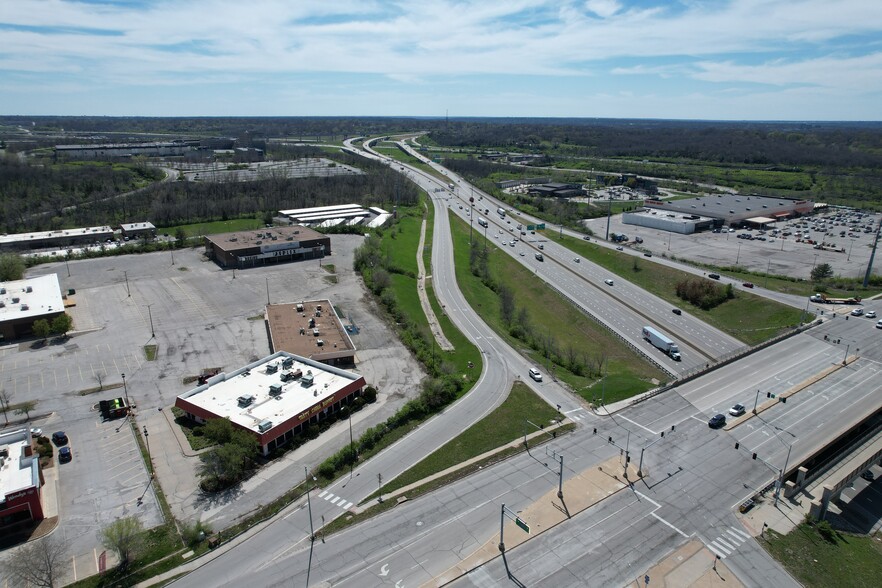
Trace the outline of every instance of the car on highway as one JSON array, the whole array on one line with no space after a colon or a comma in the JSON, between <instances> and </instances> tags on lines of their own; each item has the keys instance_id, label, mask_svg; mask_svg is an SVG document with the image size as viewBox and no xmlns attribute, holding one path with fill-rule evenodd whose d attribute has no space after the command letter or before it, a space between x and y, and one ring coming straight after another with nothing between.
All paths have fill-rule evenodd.
<instances>
[{"instance_id":1,"label":"car on highway","mask_svg":"<svg viewBox=\"0 0 882 588\"><path fill-rule=\"evenodd\" d=\"M70 447L65 446L60 448L58 454L59 458L59 462L64 463L72 461L72 453Z\"/></svg>"},{"instance_id":2,"label":"car on highway","mask_svg":"<svg viewBox=\"0 0 882 588\"><path fill-rule=\"evenodd\" d=\"M864 313L863 309L859 308L855 308L857 309L852 310L850 314L853 316L862 316Z\"/></svg>"},{"instance_id":3,"label":"car on highway","mask_svg":"<svg viewBox=\"0 0 882 588\"><path fill-rule=\"evenodd\" d=\"M648 251L646 253L645 251L643 255L647 257L652 257L652 253Z\"/></svg>"},{"instance_id":4,"label":"car on highway","mask_svg":"<svg viewBox=\"0 0 882 588\"><path fill-rule=\"evenodd\" d=\"M612 279L605 279L604 281L606 285L613 286L614 284L614 283Z\"/></svg>"},{"instance_id":5,"label":"car on highway","mask_svg":"<svg viewBox=\"0 0 882 588\"><path fill-rule=\"evenodd\" d=\"M876 312L871 310L866 313L866 317L869 318L876 318Z\"/></svg>"},{"instance_id":6,"label":"car on highway","mask_svg":"<svg viewBox=\"0 0 882 588\"><path fill-rule=\"evenodd\" d=\"M63 431L59 431L52 434L52 441L58 446L62 446L67 444L69 440L65 433Z\"/></svg>"},{"instance_id":7,"label":"car on highway","mask_svg":"<svg viewBox=\"0 0 882 588\"><path fill-rule=\"evenodd\" d=\"M708 277L712 279L718 280L720 279L720 275L715 273L712 273L708 274Z\"/></svg>"},{"instance_id":8,"label":"car on highway","mask_svg":"<svg viewBox=\"0 0 882 588\"><path fill-rule=\"evenodd\" d=\"M522 250L519 254L521 256L525 256L525 254Z\"/></svg>"},{"instance_id":9,"label":"car on highway","mask_svg":"<svg viewBox=\"0 0 882 588\"><path fill-rule=\"evenodd\" d=\"M732 416L737 417L745 414L746 409L743 405L739 403L740 404L735 404L731 409L730 407L729 414Z\"/></svg>"},{"instance_id":10,"label":"car on highway","mask_svg":"<svg viewBox=\"0 0 882 588\"><path fill-rule=\"evenodd\" d=\"M583 236L583 240L590 241L590 237L586 235L587 236Z\"/></svg>"},{"instance_id":11,"label":"car on highway","mask_svg":"<svg viewBox=\"0 0 882 588\"><path fill-rule=\"evenodd\" d=\"M725 425L726 421L726 417L722 414L717 414L709 419L708 424L709 428L720 428Z\"/></svg>"},{"instance_id":12,"label":"car on highway","mask_svg":"<svg viewBox=\"0 0 882 588\"><path fill-rule=\"evenodd\" d=\"M754 288L754 284L750 282L744 282L742 285L743 287L748 288Z\"/></svg>"},{"instance_id":13,"label":"car on highway","mask_svg":"<svg viewBox=\"0 0 882 588\"><path fill-rule=\"evenodd\" d=\"M542 382L542 375L540 371L538 369L534 368L530 368L529 373L530 377L534 380L538 382Z\"/></svg>"},{"instance_id":14,"label":"car on highway","mask_svg":"<svg viewBox=\"0 0 882 588\"><path fill-rule=\"evenodd\" d=\"M681 315L682 313L681 309L677 308L673 308L672 311L673 313L677 315Z\"/></svg>"},{"instance_id":15,"label":"car on highway","mask_svg":"<svg viewBox=\"0 0 882 588\"><path fill-rule=\"evenodd\" d=\"M621 246L617 246L616 249L618 251L623 251L624 248Z\"/></svg>"},{"instance_id":16,"label":"car on highway","mask_svg":"<svg viewBox=\"0 0 882 588\"><path fill-rule=\"evenodd\" d=\"M581 258L577 257L572 260L576 263L580 263L580 259Z\"/></svg>"}]
</instances>

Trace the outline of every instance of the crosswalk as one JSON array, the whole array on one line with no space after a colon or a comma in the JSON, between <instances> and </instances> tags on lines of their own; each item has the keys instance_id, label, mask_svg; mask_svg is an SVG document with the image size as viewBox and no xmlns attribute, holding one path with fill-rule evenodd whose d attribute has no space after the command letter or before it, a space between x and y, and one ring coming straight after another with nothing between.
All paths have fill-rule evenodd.
<instances>
[{"instance_id":1,"label":"crosswalk","mask_svg":"<svg viewBox=\"0 0 882 588\"><path fill-rule=\"evenodd\" d=\"M580 421L586 419L590 416L584 409L580 408L572 411L568 411L566 414L567 418L568 418L574 421Z\"/></svg>"},{"instance_id":2,"label":"crosswalk","mask_svg":"<svg viewBox=\"0 0 882 588\"><path fill-rule=\"evenodd\" d=\"M327 490L323 490L317 497L322 498L327 501L346 510L352 507L353 503L346 500L339 496L337 496Z\"/></svg>"},{"instance_id":3,"label":"crosswalk","mask_svg":"<svg viewBox=\"0 0 882 588\"><path fill-rule=\"evenodd\" d=\"M718 558L724 559L735 551L738 546L751 539L751 536L742 530L734 527L729 527L718 537L708 543L707 546Z\"/></svg>"}]
</instances>

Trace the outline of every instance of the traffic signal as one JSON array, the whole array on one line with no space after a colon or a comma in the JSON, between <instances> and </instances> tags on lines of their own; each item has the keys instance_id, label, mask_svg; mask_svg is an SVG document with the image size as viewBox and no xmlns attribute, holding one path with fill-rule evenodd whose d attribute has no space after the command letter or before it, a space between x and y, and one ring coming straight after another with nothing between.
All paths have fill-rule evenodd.
<instances>
[{"instance_id":1,"label":"traffic signal","mask_svg":"<svg viewBox=\"0 0 882 588\"><path fill-rule=\"evenodd\" d=\"M786 403L786 397L782 397L779 399L782 404L785 403Z\"/></svg>"},{"instance_id":2,"label":"traffic signal","mask_svg":"<svg viewBox=\"0 0 882 588\"><path fill-rule=\"evenodd\" d=\"M757 459L757 453L754 452L752 455L752 459L755 460Z\"/></svg>"},{"instance_id":3,"label":"traffic signal","mask_svg":"<svg viewBox=\"0 0 882 588\"><path fill-rule=\"evenodd\" d=\"M596 435L597 433L597 429L595 426L593 429L593 434Z\"/></svg>"},{"instance_id":4,"label":"traffic signal","mask_svg":"<svg viewBox=\"0 0 882 588\"><path fill-rule=\"evenodd\" d=\"M767 392L767 398L773 398L774 396L771 392Z\"/></svg>"},{"instance_id":5,"label":"traffic signal","mask_svg":"<svg viewBox=\"0 0 882 588\"><path fill-rule=\"evenodd\" d=\"M611 444L613 443L613 440L611 436L609 436L608 439L608 443Z\"/></svg>"},{"instance_id":6,"label":"traffic signal","mask_svg":"<svg viewBox=\"0 0 882 588\"><path fill-rule=\"evenodd\" d=\"M737 442L735 444L735 449L738 450L740 446L740 444L741 443Z\"/></svg>"}]
</instances>

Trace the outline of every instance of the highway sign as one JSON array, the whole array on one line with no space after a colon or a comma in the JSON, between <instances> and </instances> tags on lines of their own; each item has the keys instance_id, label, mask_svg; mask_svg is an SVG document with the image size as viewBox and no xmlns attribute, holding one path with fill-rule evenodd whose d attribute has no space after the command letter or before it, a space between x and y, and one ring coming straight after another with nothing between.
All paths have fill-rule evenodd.
<instances>
[{"instance_id":1,"label":"highway sign","mask_svg":"<svg viewBox=\"0 0 882 588\"><path fill-rule=\"evenodd\" d=\"M528 524L518 517L515 520L516 525L523 530L528 533L530 533L530 528Z\"/></svg>"}]
</instances>

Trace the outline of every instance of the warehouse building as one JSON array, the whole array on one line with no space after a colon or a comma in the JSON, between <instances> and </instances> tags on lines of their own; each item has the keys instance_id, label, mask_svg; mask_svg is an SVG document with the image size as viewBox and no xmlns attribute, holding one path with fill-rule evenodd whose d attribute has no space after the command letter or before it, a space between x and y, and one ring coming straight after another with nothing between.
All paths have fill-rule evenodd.
<instances>
[{"instance_id":1,"label":"warehouse building","mask_svg":"<svg viewBox=\"0 0 882 588\"><path fill-rule=\"evenodd\" d=\"M39 464L39 456L33 452L29 430L25 428L0 434L0 530L4 536L9 536L44 519L41 493L44 481Z\"/></svg>"},{"instance_id":2,"label":"warehouse building","mask_svg":"<svg viewBox=\"0 0 882 588\"><path fill-rule=\"evenodd\" d=\"M249 432L257 438L264 455L288 442L310 425L325 419L360 396L365 385L364 377L311 359L279 351L228 374L222 373L209 378L206 383L177 397L175 406L186 412L188 417L200 423L217 418L228 418L235 427Z\"/></svg>"},{"instance_id":3,"label":"warehouse building","mask_svg":"<svg viewBox=\"0 0 882 588\"><path fill-rule=\"evenodd\" d=\"M573 197L582 197L586 193L581 184L562 183L552 182L532 186L528 189L528 193L539 196L548 197L566 198Z\"/></svg>"},{"instance_id":4,"label":"warehouse building","mask_svg":"<svg viewBox=\"0 0 882 588\"><path fill-rule=\"evenodd\" d=\"M127 159L137 156L163 157L168 156L180 156L200 148L200 141L176 141L174 142L121 143L105 144L56 145L54 151L56 159L63 160L93 160L116 159Z\"/></svg>"},{"instance_id":5,"label":"warehouse building","mask_svg":"<svg viewBox=\"0 0 882 588\"><path fill-rule=\"evenodd\" d=\"M331 254L331 243L329 237L311 229L301 226L277 227L250 231L240 231L209 236L205 236L206 255L224 268L246 268L275 263L319 259Z\"/></svg>"},{"instance_id":6,"label":"warehouse building","mask_svg":"<svg viewBox=\"0 0 882 588\"><path fill-rule=\"evenodd\" d=\"M319 300L294 303L266 305L266 317L270 338L270 350L275 351L284 351L330 365L339 366L351 366L355 364L355 347L346 330L334 311L329 300Z\"/></svg>"},{"instance_id":7,"label":"warehouse building","mask_svg":"<svg viewBox=\"0 0 882 588\"><path fill-rule=\"evenodd\" d=\"M730 194L716 194L680 200L659 200L649 199L644 202L645 207L668 213L679 213L687 215L696 215L715 219L717 226L726 225L734 226L749 225L762 226L789 218L811 214L814 208L814 203L810 201L752 195Z\"/></svg>"},{"instance_id":8,"label":"warehouse building","mask_svg":"<svg viewBox=\"0 0 882 588\"><path fill-rule=\"evenodd\" d=\"M705 217L693 214L687 214L649 209L642 209L636 212L625 212L622 216L622 222L627 225L642 226L682 234L691 234L697 231L711 229L718 221L710 217Z\"/></svg>"},{"instance_id":9,"label":"warehouse building","mask_svg":"<svg viewBox=\"0 0 882 588\"><path fill-rule=\"evenodd\" d=\"M156 228L151 222L141 222L139 223L129 223L120 225L121 231L121 237L129 239L135 239L141 237L152 239L156 236Z\"/></svg>"},{"instance_id":10,"label":"warehouse building","mask_svg":"<svg viewBox=\"0 0 882 588\"><path fill-rule=\"evenodd\" d=\"M15 281L0 282L0 340L14 340L31 334L34 322L39 319L45 319L51 323L52 319L64 312L64 305L57 274L51 274L43 276Z\"/></svg>"},{"instance_id":11,"label":"warehouse building","mask_svg":"<svg viewBox=\"0 0 882 588\"><path fill-rule=\"evenodd\" d=\"M62 230L0 235L0 250L7 251L29 250L53 247L68 247L78 245L98 244L114 237L113 229L109 226L94 227L67 229Z\"/></svg>"}]
</instances>

